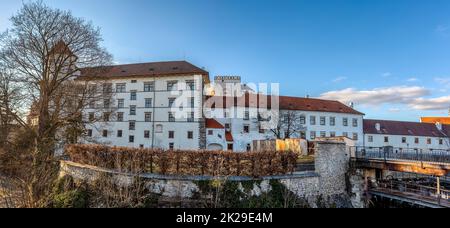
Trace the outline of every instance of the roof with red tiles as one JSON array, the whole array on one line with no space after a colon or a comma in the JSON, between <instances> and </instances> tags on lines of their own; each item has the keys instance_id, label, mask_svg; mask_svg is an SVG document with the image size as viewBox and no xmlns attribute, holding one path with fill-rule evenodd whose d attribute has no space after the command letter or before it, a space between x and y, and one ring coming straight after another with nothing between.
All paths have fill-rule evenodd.
<instances>
[{"instance_id":1,"label":"roof with red tiles","mask_svg":"<svg viewBox=\"0 0 450 228\"><path fill-rule=\"evenodd\" d=\"M190 75L197 74L206 77L209 83L209 73L206 71L186 61L169 61L167 62L157 62L143 63L122 65L106 66L89 68L85 68L81 69L81 73L80 78L86 77L99 79L108 78L141 77L154 77L177 76Z\"/></svg>"},{"instance_id":2,"label":"roof with red tiles","mask_svg":"<svg viewBox=\"0 0 450 228\"><path fill-rule=\"evenodd\" d=\"M228 108L234 106L235 107L272 108L272 102L279 100L279 108L283 110L315 111L320 112L343 113L359 115L364 115L364 114L338 101L317 99L309 98L291 97L285 96L272 96L253 94L248 94L248 93L243 96L239 97L234 97L218 96L208 97L206 103L207 107L218 108Z\"/></svg>"},{"instance_id":3,"label":"roof with red tiles","mask_svg":"<svg viewBox=\"0 0 450 228\"><path fill-rule=\"evenodd\" d=\"M450 137L450 125L442 125L442 132L437 128L436 124L431 123L409 122L399 121L379 120L375 120L366 119L364 122L364 134L375 134L398 135L413 136L436 137ZM376 125L380 123L380 131L377 130Z\"/></svg>"},{"instance_id":4,"label":"roof with red tiles","mask_svg":"<svg viewBox=\"0 0 450 228\"><path fill-rule=\"evenodd\" d=\"M224 129L224 126L214 119L206 119L206 128L213 129Z\"/></svg>"}]
</instances>

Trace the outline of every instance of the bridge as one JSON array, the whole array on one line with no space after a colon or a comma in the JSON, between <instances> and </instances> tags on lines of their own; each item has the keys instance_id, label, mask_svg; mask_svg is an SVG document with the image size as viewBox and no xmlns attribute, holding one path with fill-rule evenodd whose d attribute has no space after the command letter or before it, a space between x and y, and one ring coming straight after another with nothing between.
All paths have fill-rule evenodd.
<instances>
[{"instance_id":1,"label":"bridge","mask_svg":"<svg viewBox=\"0 0 450 228\"><path fill-rule=\"evenodd\" d=\"M408 203L424 207L439 208L450 208L450 184L442 184L441 179L448 179L450 168L450 150L430 150L408 149L388 147L377 148L359 147L350 148L351 166L356 169L360 169L365 170L367 195L375 196ZM397 180L391 176L389 180L385 179L391 172L396 172L420 175L422 178L412 182L411 179L401 179Z\"/></svg>"}]
</instances>

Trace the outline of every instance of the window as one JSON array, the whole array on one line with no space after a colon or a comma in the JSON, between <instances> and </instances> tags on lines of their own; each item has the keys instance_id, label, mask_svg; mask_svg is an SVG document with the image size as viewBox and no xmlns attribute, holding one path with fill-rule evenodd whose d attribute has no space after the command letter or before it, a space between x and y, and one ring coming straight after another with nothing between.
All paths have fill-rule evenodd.
<instances>
[{"instance_id":1,"label":"window","mask_svg":"<svg viewBox=\"0 0 450 228\"><path fill-rule=\"evenodd\" d=\"M402 137L402 143L407 143L407 138L406 137Z\"/></svg>"},{"instance_id":2,"label":"window","mask_svg":"<svg viewBox=\"0 0 450 228\"><path fill-rule=\"evenodd\" d=\"M326 136L326 132L325 131L321 131L320 133L320 137L325 138Z\"/></svg>"},{"instance_id":3,"label":"window","mask_svg":"<svg viewBox=\"0 0 450 228\"><path fill-rule=\"evenodd\" d=\"M348 126L348 118L343 118L343 126Z\"/></svg>"},{"instance_id":4,"label":"window","mask_svg":"<svg viewBox=\"0 0 450 228\"><path fill-rule=\"evenodd\" d=\"M131 91L130 100L135 101L137 100L137 91L133 90L135 91Z\"/></svg>"},{"instance_id":5,"label":"window","mask_svg":"<svg viewBox=\"0 0 450 228\"><path fill-rule=\"evenodd\" d=\"M108 99L104 99L104 103L103 101L104 105L105 110L106 109L110 108L110 100Z\"/></svg>"},{"instance_id":6,"label":"window","mask_svg":"<svg viewBox=\"0 0 450 228\"><path fill-rule=\"evenodd\" d=\"M348 138L348 133L347 132L343 132L343 136Z\"/></svg>"},{"instance_id":7,"label":"window","mask_svg":"<svg viewBox=\"0 0 450 228\"><path fill-rule=\"evenodd\" d=\"M330 117L330 126L335 126L336 124L336 118L334 117Z\"/></svg>"},{"instance_id":8,"label":"window","mask_svg":"<svg viewBox=\"0 0 450 228\"><path fill-rule=\"evenodd\" d=\"M169 143L169 148L170 150L174 150L174 143Z\"/></svg>"},{"instance_id":9,"label":"window","mask_svg":"<svg viewBox=\"0 0 450 228\"><path fill-rule=\"evenodd\" d=\"M144 147L144 145L140 144L139 148L140 147L142 150Z\"/></svg>"},{"instance_id":10,"label":"window","mask_svg":"<svg viewBox=\"0 0 450 228\"><path fill-rule=\"evenodd\" d=\"M310 119L310 125L316 125L316 117L315 116L311 116Z\"/></svg>"},{"instance_id":11,"label":"window","mask_svg":"<svg viewBox=\"0 0 450 228\"><path fill-rule=\"evenodd\" d=\"M227 150L229 151L233 151L234 149L233 148L233 144L231 143L227 145Z\"/></svg>"},{"instance_id":12,"label":"window","mask_svg":"<svg viewBox=\"0 0 450 228\"><path fill-rule=\"evenodd\" d=\"M103 130L102 135L104 138L108 137L108 131L107 130Z\"/></svg>"},{"instance_id":13,"label":"window","mask_svg":"<svg viewBox=\"0 0 450 228\"><path fill-rule=\"evenodd\" d=\"M144 92L153 92L154 90L154 82L145 82L144 85Z\"/></svg>"},{"instance_id":14,"label":"window","mask_svg":"<svg viewBox=\"0 0 450 228\"><path fill-rule=\"evenodd\" d=\"M120 84L116 84L116 92L119 93L125 93L126 91L126 84L124 83L118 83Z\"/></svg>"},{"instance_id":15,"label":"window","mask_svg":"<svg viewBox=\"0 0 450 228\"><path fill-rule=\"evenodd\" d=\"M146 98L145 101L145 108L151 108L152 106L152 98Z\"/></svg>"},{"instance_id":16,"label":"window","mask_svg":"<svg viewBox=\"0 0 450 228\"><path fill-rule=\"evenodd\" d=\"M193 139L193 131L188 131L187 136L188 139Z\"/></svg>"},{"instance_id":17,"label":"window","mask_svg":"<svg viewBox=\"0 0 450 228\"><path fill-rule=\"evenodd\" d=\"M213 135L213 130L208 130L208 135Z\"/></svg>"},{"instance_id":18,"label":"window","mask_svg":"<svg viewBox=\"0 0 450 228\"><path fill-rule=\"evenodd\" d=\"M167 82L167 90L169 91L176 90L177 81L171 81Z\"/></svg>"},{"instance_id":19,"label":"window","mask_svg":"<svg viewBox=\"0 0 450 228\"><path fill-rule=\"evenodd\" d=\"M117 136L118 138L122 138L123 136L123 131L122 130L118 130L117 132Z\"/></svg>"},{"instance_id":20,"label":"window","mask_svg":"<svg viewBox=\"0 0 450 228\"><path fill-rule=\"evenodd\" d=\"M105 122L109 122L110 120L110 115L112 115L108 112L104 113L103 114L103 121Z\"/></svg>"},{"instance_id":21,"label":"window","mask_svg":"<svg viewBox=\"0 0 450 228\"><path fill-rule=\"evenodd\" d=\"M442 145L443 145L443 139L439 139L439 144Z\"/></svg>"},{"instance_id":22,"label":"window","mask_svg":"<svg viewBox=\"0 0 450 228\"><path fill-rule=\"evenodd\" d=\"M171 122L175 122L175 118L173 113L171 112L169 112L168 115L168 121Z\"/></svg>"},{"instance_id":23,"label":"window","mask_svg":"<svg viewBox=\"0 0 450 228\"><path fill-rule=\"evenodd\" d=\"M415 138L415 144L419 144L420 142L419 138Z\"/></svg>"},{"instance_id":24,"label":"window","mask_svg":"<svg viewBox=\"0 0 450 228\"><path fill-rule=\"evenodd\" d=\"M171 109L173 107L175 102L176 98L170 98L169 97L168 102L169 105L168 105Z\"/></svg>"},{"instance_id":25,"label":"window","mask_svg":"<svg viewBox=\"0 0 450 228\"><path fill-rule=\"evenodd\" d=\"M131 80L131 84L132 82L133 84L138 82L136 81L138 80Z\"/></svg>"},{"instance_id":26,"label":"window","mask_svg":"<svg viewBox=\"0 0 450 228\"><path fill-rule=\"evenodd\" d=\"M358 119L357 118L353 118L352 121L352 126L354 127L358 127Z\"/></svg>"},{"instance_id":27,"label":"window","mask_svg":"<svg viewBox=\"0 0 450 228\"><path fill-rule=\"evenodd\" d=\"M282 120L284 123L288 123L290 119L289 114L284 114L283 116L283 120Z\"/></svg>"},{"instance_id":28,"label":"window","mask_svg":"<svg viewBox=\"0 0 450 228\"><path fill-rule=\"evenodd\" d=\"M244 125L243 130L244 133L249 133L250 129L249 130L249 125Z\"/></svg>"},{"instance_id":29,"label":"window","mask_svg":"<svg viewBox=\"0 0 450 228\"><path fill-rule=\"evenodd\" d=\"M91 109L95 109L96 107L96 102L94 101L90 101L89 104L89 108Z\"/></svg>"},{"instance_id":30,"label":"window","mask_svg":"<svg viewBox=\"0 0 450 228\"><path fill-rule=\"evenodd\" d=\"M135 130L136 128L136 122L134 121L130 121L129 124L129 130Z\"/></svg>"},{"instance_id":31,"label":"window","mask_svg":"<svg viewBox=\"0 0 450 228\"><path fill-rule=\"evenodd\" d=\"M95 121L95 113L89 113L89 121L91 122Z\"/></svg>"},{"instance_id":32,"label":"window","mask_svg":"<svg viewBox=\"0 0 450 228\"><path fill-rule=\"evenodd\" d=\"M325 126L326 124L326 117L320 117L320 125Z\"/></svg>"},{"instance_id":33,"label":"window","mask_svg":"<svg viewBox=\"0 0 450 228\"><path fill-rule=\"evenodd\" d=\"M159 124L157 125L156 126L156 133L162 133L163 131L163 125Z\"/></svg>"},{"instance_id":34,"label":"window","mask_svg":"<svg viewBox=\"0 0 450 228\"><path fill-rule=\"evenodd\" d=\"M249 111L245 111L244 114L244 120L249 120L250 118L250 112Z\"/></svg>"},{"instance_id":35,"label":"window","mask_svg":"<svg viewBox=\"0 0 450 228\"><path fill-rule=\"evenodd\" d=\"M106 83L104 84L103 85L103 93L112 93L112 88L114 86L110 83Z\"/></svg>"},{"instance_id":36,"label":"window","mask_svg":"<svg viewBox=\"0 0 450 228\"><path fill-rule=\"evenodd\" d=\"M129 138L129 143L134 143L134 136L130 135Z\"/></svg>"},{"instance_id":37,"label":"window","mask_svg":"<svg viewBox=\"0 0 450 228\"><path fill-rule=\"evenodd\" d=\"M118 99L118 108L124 108L124 99Z\"/></svg>"},{"instance_id":38,"label":"window","mask_svg":"<svg viewBox=\"0 0 450 228\"><path fill-rule=\"evenodd\" d=\"M316 132L315 131L311 131L310 134L310 139L313 140L316 138Z\"/></svg>"},{"instance_id":39,"label":"window","mask_svg":"<svg viewBox=\"0 0 450 228\"><path fill-rule=\"evenodd\" d=\"M152 113L150 112L146 112L145 115L145 122L151 122L152 120Z\"/></svg>"},{"instance_id":40,"label":"window","mask_svg":"<svg viewBox=\"0 0 450 228\"><path fill-rule=\"evenodd\" d=\"M373 142L374 140L373 136L368 136L368 140L369 142Z\"/></svg>"},{"instance_id":41,"label":"window","mask_svg":"<svg viewBox=\"0 0 450 228\"><path fill-rule=\"evenodd\" d=\"M389 137L385 136L387 137L384 137L384 142L387 143L389 142Z\"/></svg>"},{"instance_id":42,"label":"window","mask_svg":"<svg viewBox=\"0 0 450 228\"><path fill-rule=\"evenodd\" d=\"M190 99L190 107L193 108L195 107L195 99L196 98L192 97Z\"/></svg>"},{"instance_id":43,"label":"window","mask_svg":"<svg viewBox=\"0 0 450 228\"><path fill-rule=\"evenodd\" d=\"M168 135L169 139L174 139L175 137L175 132L173 131L169 131L169 137Z\"/></svg>"},{"instance_id":44,"label":"window","mask_svg":"<svg viewBox=\"0 0 450 228\"><path fill-rule=\"evenodd\" d=\"M336 132L330 132L330 137L336 137Z\"/></svg>"},{"instance_id":45,"label":"window","mask_svg":"<svg viewBox=\"0 0 450 228\"><path fill-rule=\"evenodd\" d=\"M300 117L300 123L301 125L305 125L306 123L306 116L302 115Z\"/></svg>"},{"instance_id":46,"label":"window","mask_svg":"<svg viewBox=\"0 0 450 228\"><path fill-rule=\"evenodd\" d=\"M119 122L123 122L124 120L124 113L122 112L118 112L117 115L117 121Z\"/></svg>"},{"instance_id":47,"label":"window","mask_svg":"<svg viewBox=\"0 0 450 228\"><path fill-rule=\"evenodd\" d=\"M251 144L247 144L247 152L250 152L251 150Z\"/></svg>"},{"instance_id":48,"label":"window","mask_svg":"<svg viewBox=\"0 0 450 228\"><path fill-rule=\"evenodd\" d=\"M135 116L136 114L136 107L137 106L134 105L130 106L130 114L131 116Z\"/></svg>"},{"instance_id":49,"label":"window","mask_svg":"<svg viewBox=\"0 0 450 228\"><path fill-rule=\"evenodd\" d=\"M357 141L359 138L358 134L357 133L353 133L353 140Z\"/></svg>"},{"instance_id":50,"label":"window","mask_svg":"<svg viewBox=\"0 0 450 228\"><path fill-rule=\"evenodd\" d=\"M194 122L195 119L194 116L195 113L194 112L190 112L188 118L187 117L187 122Z\"/></svg>"},{"instance_id":51,"label":"window","mask_svg":"<svg viewBox=\"0 0 450 228\"><path fill-rule=\"evenodd\" d=\"M146 130L145 132L144 130L144 138L146 138L146 139L150 138L150 131Z\"/></svg>"},{"instance_id":52,"label":"window","mask_svg":"<svg viewBox=\"0 0 450 228\"><path fill-rule=\"evenodd\" d=\"M88 137L92 137L93 133L92 135L93 132L92 129L88 129L87 134Z\"/></svg>"},{"instance_id":53,"label":"window","mask_svg":"<svg viewBox=\"0 0 450 228\"><path fill-rule=\"evenodd\" d=\"M230 113L229 110L225 110L224 113L224 118L229 118L230 117Z\"/></svg>"},{"instance_id":54,"label":"window","mask_svg":"<svg viewBox=\"0 0 450 228\"><path fill-rule=\"evenodd\" d=\"M186 89L189 90L194 91L195 89L195 82L192 80L188 80L190 81L186 81Z\"/></svg>"},{"instance_id":55,"label":"window","mask_svg":"<svg viewBox=\"0 0 450 228\"><path fill-rule=\"evenodd\" d=\"M427 144L430 145L432 144L432 142L431 138L428 138L427 140Z\"/></svg>"},{"instance_id":56,"label":"window","mask_svg":"<svg viewBox=\"0 0 450 228\"><path fill-rule=\"evenodd\" d=\"M260 124L259 129L259 133L261 134L265 134L265 128L264 130Z\"/></svg>"}]
</instances>

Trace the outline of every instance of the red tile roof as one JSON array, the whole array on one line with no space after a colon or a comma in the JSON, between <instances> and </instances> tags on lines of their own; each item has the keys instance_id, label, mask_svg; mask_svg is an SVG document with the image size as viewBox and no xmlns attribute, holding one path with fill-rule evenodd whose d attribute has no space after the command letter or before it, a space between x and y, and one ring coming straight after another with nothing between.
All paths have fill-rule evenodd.
<instances>
[{"instance_id":1,"label":"red tile roof","mask_svg":"<svg viewBox=\"0 0 450 228\"><path fill-rule=\"evenodd\" d=\"M123 65L105 66L101 67L85 68L81 69L81 73L80 78L86 77L93 78L112 78L135 77L151 77L155 76L157 77L187 75L198 74L207 77L207 81L209 81L209 73L201 68L197 67L190 63L185 61L171 61L169 62L156 62L133 64Z\"/></svg>"},{"instance_id":2,"label":"red tile roof","mask_svg":"<svg viewBox=\"0 0 450 228\"><path fill-rule=\"evenodd\" d=\"M214 119L206 119L206 128L215 129L224 129L224 126L218 122Z\"/></svg>"},{"instance_id":3,"label":"red tile roof","mask_svg":"<svg viewBox=\"0 0 450 228\"><path fill-rule=\"evenodd\" d=\"M364 121L364 134L376 134L399 135L412 136L435 137L446 137L450 136L450 125L443 125L443 129L444 130L440 131L435 124L430 123L408 122L399 121L377 120L372 120L368 119ZM378 122L380 125L380 131L377 131L376 126Z\"/></svg>"},{"instance_id":4,"label":"red tile roof","mask_svg":"<svg viewBox=\"0 0 450 228\"><path fill-rule=\"evenodd\" d=\"M342 113L361 115L365 115L363 113L359 112L352 108L337 101L317 99L307 98L292 97L282 96L271 96L252 94L245 94L244 96L238 97L212 96L208 98L205 104L209 107L221 108L234 106L237 107L258 107L265 108L263 107L271 108L272 104L272 98L276 100L279 99L279 108L283 110L315 111L321 112Z\"/></svg>"},{"instance_id":5,"label":"red tile roof","mask_svg":"<svg viewBox=\"0 0 450 228\"><path fill-rule=\"evenodd\" d=\"M226 141L229 142L233 142L234 140L232 135L231 132L226 132L226 136L225 134L226 138Z\"/></svg>"}]
</instances>

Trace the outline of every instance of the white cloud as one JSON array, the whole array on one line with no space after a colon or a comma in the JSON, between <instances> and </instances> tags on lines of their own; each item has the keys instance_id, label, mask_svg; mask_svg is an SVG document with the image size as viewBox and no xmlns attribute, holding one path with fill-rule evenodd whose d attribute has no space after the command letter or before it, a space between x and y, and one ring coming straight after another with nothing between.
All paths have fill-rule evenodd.
<instances>
[{"instance_id":1,"label":"white cloud","mask_svg":"<svg viewBox=\"0 0 450 228\"><path fill-rule=\"evenodd\" d=\"M401 111L401 109L399 108L391 108L390 107L389 112L397 113Z\"/></svg>"},{"instance_id":2,"label":"white cloud","mask_svg":"<svg viewBox=\"0 0 450 228\"><path fill-rule=\"evenodd\" d=\"M386 72L381 75L383 77L388 77L392 76L392 73L390 72Z\"/></svg>"},{"instance_id":3,"label":"white cloud","mask_svg":"<svg viewBox=\"0 0 450 228\"><path fill-rule=\"evenodd\" d=\"M325 93L320 96L323 99L327 99L336 100L340 101L344 103L354 102L358 104L373 105L379 105L389 103L407 103L412 100L429 94L428 90L422 87L418 87L396 86L397 87L377 88L370 90L361 90L359 91L353 88L349 88L342 90L336 91L332 91Z\"/></svg>"},{"instance_id":4,"label":"white cloud","mask_svg":"<svg viewBox=\"0 0 450 228\"><path fill-rule=\"evenodd\" d=\"M418 110L445 110L449 108L450 108L450 96L442 96L444 97L430 98L418 98L412 101L408 104L411 108Z\"/></svg>"},{"instance_id":5,"label":"white cloud","mask_svg":"<svg viewBox=\"0 0 450 228\"><path fill-rule=\"evenodd\" d=\"M407 78L407 82L416 82L420 79L413 77L408 79Z\"/></svg>"},{"instance_id":6,"label":"white cloud","mask_svg":"<svg viewBox=\"0 0 450 228\"><path fill-rule=\"evenodd\" d=\"M332 82L334 83L338 83L347 79L347 77L339 77L335 78Z\"/></svg>"}]
</instances>

